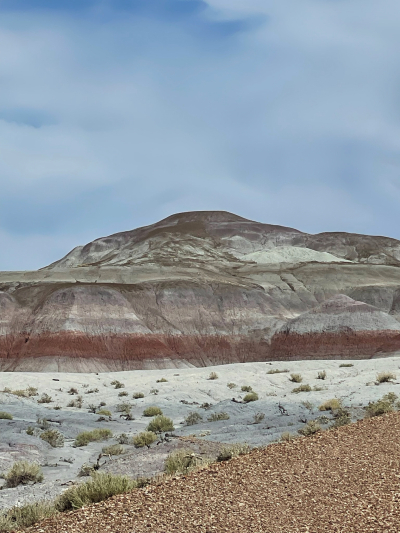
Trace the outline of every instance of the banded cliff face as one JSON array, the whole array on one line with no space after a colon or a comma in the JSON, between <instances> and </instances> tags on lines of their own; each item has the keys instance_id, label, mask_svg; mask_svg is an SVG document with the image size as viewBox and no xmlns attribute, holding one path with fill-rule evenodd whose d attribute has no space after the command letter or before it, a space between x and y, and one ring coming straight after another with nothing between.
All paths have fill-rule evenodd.
<instances>
[{"instance_id":1,"label":"banded cliff face","mask_svg":"<svg viewBox=\"0 0 400 533\"><path fill-rule=\"evenodd\" d=\"M400 351L400 269L400 242L393 239L339 233L308 235L293 229L257 223L225 212L196 212L175 215L154 225L100 239L74 250L58 262L36 272L0 272L0 370L52 370L75 371L165 367L313 357L368 357Z\"/></svg>"}]
</instances>

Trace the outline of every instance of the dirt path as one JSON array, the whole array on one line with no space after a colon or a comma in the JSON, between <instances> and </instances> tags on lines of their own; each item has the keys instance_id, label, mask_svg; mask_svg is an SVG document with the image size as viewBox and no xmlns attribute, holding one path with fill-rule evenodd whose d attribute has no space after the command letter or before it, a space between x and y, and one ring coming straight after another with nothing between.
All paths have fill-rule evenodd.
<instances>
[{"instance_id":1,"label":"dirt path","mask_svg":"<svg viewBox=\"0 0 400 533\"><path fill-rule=\"evenodd\" d=\"M174 478L157 486L150 486L71 513L63 514L28 529L40 533L179 533L274 533L323 532L336 533L373 532L398 533L400 529L400 412L362 421L346 427L283 444L276 444L225 463L214 464L205 470L183 477Z\"/></svg>"}]
</instances>

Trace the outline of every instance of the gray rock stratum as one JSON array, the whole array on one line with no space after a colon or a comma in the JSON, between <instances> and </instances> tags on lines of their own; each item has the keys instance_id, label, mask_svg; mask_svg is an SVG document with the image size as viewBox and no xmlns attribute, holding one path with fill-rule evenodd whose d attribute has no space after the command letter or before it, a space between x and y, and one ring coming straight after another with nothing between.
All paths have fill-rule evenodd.
<instances>
[{"instance_id":1,"label":"gray rock stratum","mask_svg":"<svg viewBox=\"0 0 400 533\"><path fill-rule=\"evenodd\" d=\"M239 362L315 358L361 358L400 354L400 241L391 238L342 233L307 234L295 229L254 222L226 212L189 212L171 216L153 225L99 239L74 249L62 259L38 271L24 272L0 272L0 370L34 371L92 371L212 365Z\"/></svg>"}]
</instances>

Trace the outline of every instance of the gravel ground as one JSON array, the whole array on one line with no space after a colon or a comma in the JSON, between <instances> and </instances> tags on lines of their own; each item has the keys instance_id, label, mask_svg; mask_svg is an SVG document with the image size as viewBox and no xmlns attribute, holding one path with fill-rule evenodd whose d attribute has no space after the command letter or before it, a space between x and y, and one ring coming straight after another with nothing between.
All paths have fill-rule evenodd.
<instances>
[{"instance_id":1,"label":"gravel ground","mask_svg":"<svg viewBox=\"0 0 400 533\"><path fill-rule=\"evenodd\" d=\"M147 487L74 512L59 515L26 530L39 533L145 533L220 533L289 533L310 532L349 533L372 532L398 533L400 520L400 413L392 413L381 417L363 420L348 426L281 444L274 444L228 462L214 464L203 470L186 476L172 478L155 486Z\"/></svg>"}]
</instances>

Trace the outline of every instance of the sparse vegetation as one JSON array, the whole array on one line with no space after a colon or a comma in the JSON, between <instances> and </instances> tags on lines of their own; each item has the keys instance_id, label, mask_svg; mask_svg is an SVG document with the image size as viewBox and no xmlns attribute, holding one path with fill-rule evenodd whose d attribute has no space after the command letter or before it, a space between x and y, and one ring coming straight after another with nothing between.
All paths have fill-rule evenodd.
<instances>
[{"instance_id":1,"label":"sparse vegetation","mask_svg":"<svg viewBox=\"0 0 400 533\"><path fill-rule=\"evenodd\" d=\"M377 374L376 381L379 384L392 381L396 379L396 374L395 374L392 372L381 372Z\"/></svg>"},{"instance_id":2,"label":"sparse vegetation","mask_svg":"<svg viewBox=\"0 0 400 533\"><path fill-rule=\"evenodd\" d=\"M153 389L150 389L150 394L157 395L159 391L159 390L155 388L151 388Z\"/></svg>"},{"instance_id":3,"label":"sparse vegetation","mask_svg":"<svg viewBox=\"0 0 400 533\"><path fill-rule=\"evenodd\" d=\"M311 412L313 410L314 406L315 405L308 401L302 401L301 404L307 409Z\"/></svg>"},{"instance_id":4,"label":"sparse vegetation","mask_svg":"<svg viewBox=\"0 0 400 533\"><path fill-rule=\"evenodd\" d=\"M46 418L43 418L37 417L36 423L42 430L46 430L50 428L50 424Z\"/></svg>"},{"instance_id":5,"label":"sparse vegetation","mask_svg":"<svg viewBox=\"0 0 400 533\"><path fill-rule=\"evenodd\" d=\"M236 388L237 386L235 383L231 382L227 384L227 387L230 389Z\"/></svg>"},{"instance_id":6,"label":"sparse vegetation","mask_svg":"<svg viewBox=\"0 0 400 533\"><path fill-rule=\"evenodd\" d=\"M135 399L139 399L144 398L144 394L141 392L134 392L132 398Z\"/></svg>"},{"instance_id":7,"label":"sparse vegetation","mask_svg":"<svg viewBox=\"0 0 400 533\"><path fill-rule=\"evenodd\" d=\"M32 426L28 426L27 430L26 428L26 432L29 436L33 436L35 432L35 428Z\"/></svg>"},{"instance_id":8,"label":"sparse vegetation","mask_svg":"<svg viewBox=\"0 0 400 533\"><path fill-rule=\"evenodd\" d=\"M4 419L11 420L13 419L13 416L9 413L4 411L0 411L0 419Z\"/></svg>"},{"instance_id":9,"label":"sparse vegetation","mask_svg":"<svg viewBox=\"0 0 400 533\"><path fill-rule=\"evenodd\" d=\"M323 371L319 371L317 377L317 379L325 380L326 378L326 372L325 370Z\"/></svg>"},{"instance_id":10,"label":"sparse vegetation","mask_svg":"<svg viewBox=\"0 0 400 533\"><path fill-rule=\"evenodd\" d=\"M121 444L128 444L129 440L128 435L124 433L121 433L117 438L118 443Z\"/></svg>"},{"instance_id":11,"label":"sparse vegetation","mask_svg":"<svg viewBox=\"0 0 400 533\"><path fill-rule=\"evenodd\" d=\"M333 415L334 421L331 427L335 428L350 424L351 423L351 419L350 412L346 409L345 409L341 407L340 408L334 411L333 410Z\"/></svg>"},{"instance_id":12,"label":"sparse vegetation","mask_svg":"<svg viewBox=\"0 0 400 533\"><path fill-rule=\"evenodd\" d=\"M217 373L213 371L214 372L211 372L208 378L208 380L215 380L219 378L219 377Z\"/></svg>"},{"instance_id":13,"label":"sparse vegetation","mask_svg":"<svg viewBox=\"0 0 400 533\"><path fill-rule=\"evenodd\" d=\"M244 392L251 392L253 391L252 387L248 385L245 385L241 387L241 391Z\"/></svg>"},{"instance_id":14,"label":"sparse vegetation","mask_svg":"<svg viewBox=\"0 0 400 533\"><path fill-rule=\"evenodd\" d=\"M246 403L252 402L258 400L259 398L258 394L254 392L250 392L244 396L243 401Z\"/></svg>"},{"instance_id":15,"label":"sparse vegetation","mask_svg":"<svg viewBox=\"0 0 400 533\"><path fill-rule=\"evenodd\" d=\"M230 416L225 412L221 412L217 413L213 413L206 419L210 422L213 422L230 419Z\"/></svg>"},{"instance_id":16,"label":"sparse vegetation","mask_svg":"<svg viewBox=\"0 0 400 533\"><path fill-rule=\"evenodd\" d=\"M162 411L159 407L155 406L150 406L146 408L145 408L143 412L143 416L150 417L151 417L164 414L163 413Z\"/></svg>"},{"instance_id":17,"label":"sparse vegetation","mask_svg":"<svg viewBox=\"0 0 400 533\"><path fill-rule=\"evenodd\" d=\"M258 424L261 423L262 419L263 421L265 417L265 414L260 412L259 413L255 413L253 416L253 422L254 424Z\"/></svg>"},{"instance_id":18,"label":"sparse vegetation","mask_svg":"<svg viewBox=\"0 0 400 533\"><path fill-rule=\"evenodd\" d=\"M111 430L101 428L103 429L97 429L90 431L85 431L78 434L74 442L75 447L87 446L90 442L94 442L106 440L112 436Z\"/></svg>"},{"instance_id":19,"label":"sparse vegetation","mask_svg":"<svg viewBox=\"0 0 400 533\"><path fill-rule=\"evenodd\" d=\"M164 378L162 378L157 380L156 379L156 383L161 383L168 382L168 380Z\"/></svg>"},{"instance_id":20,"label":"sparse vegetation","mask_svg":"<svg viewBox=\"0 0 400 533\"><path fill-rule=\"evenodd\" d=\"M99 415L111 417L112 415L111 411L110 411L106 409L101 409L97 411L98 416Z\"/></svg>"},{"instance_id":21,"label":"sparse vegetation","mask_svg":"<svg viewBox=\"0 0 400 533\"><path fill-rule=\"evenodd\" d=\"M111 383L111 385L113 385L115 389L125 388L125 385L119 381L117 380L113 380Z\"/></svg>"},{"instance_id":22,"label":"sparse vegetation","mask_svg":"<svg viewBox=\"0 0 400 533\"><path fill-rule=\"evenodd\" d=\"M219 453L217 457L217 461L220 462L229 460L235 457L249 453L251 449L247 443L237 443L230 445L224 446Z\"/></svg>"},{"instance_id":23,"label":"sparse vegetation","mask_svg":"<svg viewBox=\"0 0 400 533\"><path fill-rule=\"evenodd\" d=\"M204 403L200 405L200 408L202 408L206 410L210 409L212 406L212 404L208 402L204 402Z\"/></svg>"},{"instance_id":24,"label":"sparse vegetation","mask_svg":"<svg viewBox=\"0 0 400 533\"><path fill-rule=\"evenodd\" d=\"M326 401L319 406L319 410L321 411L336 410L340 408L342 404L340 399L334 398Z\"/></svg>"},{"instance_id":25,"label":"sparse vegetation","mask_svg":"<svg viewBox=\"0 0 400 533\"><path fill-rule=\"evenodd\" d=\"M302 385L300 385L300 386L293 389L292 388L292 393L309 392L312 390L310 385L306 384Z\"/></svg>"},{"instance_id":26,"label":"sparse vegetation","mask_svg":"<svg viewBox=\"0 0 400 533\"><path fill-rule=\"evenodd\" d=\"M302 374L295 373L291 373L289 379L291 382L300 383L301 383L303 379L301 375Z\"/></svg>"},{"instance_id":27,"label":"sparse vegetation","mask_svg":"<svg viewBox=\"0 0 400 533\"><path fill-rule=\"evenodd\" d=\"M146 431L140 433L136 436L133 439L133 443L136 448L140 448L145 446L150 449L150 445L155 442L157 438L156 434L152 431Z\"/></svg>"},{"instance_id":28,"label":"sparse vegetation","mask_svg":"<svg viewBox=\"0 0 400 533\"><path fill-rule=\"evenodd\" d=\"M125 403L118 404L116 407L116 411L119 412L126 413L130 413L132 406L130 403L124 402Z\"/></svg>"},{"instance_id":29,"label":"sparse vegetation","mask_svg":"<svg viewBox=\"0 0 400 533\"><path fill-rule=\"evenodd\" d=\"M46 393L42 393L42 396L36 401L39 403L49 403L53 402L52 397Z\"/></svg>"},{"instance_id":30,"label":"sparse vegetation","mask_svg":"<svg viewBox=\"0 0 400 533\"><path fill-rule=\"evenodd\" d=\"M83 402L83 397L79 395L75 400L71 400L67 405L67 407L71 407L82 408Z\"/></svg>"},{"instance_id":31,"label":"sparse vegetation","mask_svg":"<svg viewBox=\"0 0 400 533\"><path fill-rule=\"evenodd\" d=\"M297 437L297 436L292 434L289 432L284 432L281 434L280 441L283 442L290 442L296 439Z\"/></svg>"},{"instance_id":32,"label":"sparse vegetation","mask_svg":"<svg viewBox=\"0 0 400 533\"><path fill-rule=\"evenodd\" d=\"M68 394L73 395L78 394L78 392L77 388L73 387L72 387L68 390Z\"/></svg>"},{"instance_id":33,"label":"sparse vegetation","mask_svg":"<svg viewBox=\"0 0 400 533\"><path fill-rule=\"evenodd\" d=\"M271 374L286 373L290 371L287 369L279 370L281 369L272 369L268 371L267 374Z\"/></svg>"},{"instance_id":34,"label":"sparse vegetation","mask_svg":"<svg viewBox=\"0 0 400 533\"><path fill-rule=\"evenodd\" d=\"M163 432L172 431L174 430L173 420L163 415L158 415L151 420L146 429L148 431L152 431L155 433L159 433Z\"/></svg>"},{"instance_id":35,"label":"sparse vegetation","mask_svg":"<svg viewBox=\"0 0 400 533\"><path fill-rule=\"evenodd\" d=\"M314 420L311 420L307 422L307 423L304 427L298 430L298 433L304 436L309 436L314 434L322 430L322 429L318 421Z\"/></svg>"},{"instance_id":36,"label":"sparse vegetation","mask_svg":"<svg viewBox=\"0 0 400 533\"><path fill-rule=\"evenodd\" d=\"M40 434L40 438L45 441L49 443L52 447L56 448L57 447L63 447L64 445L64 437L59 431L55 430L50 430L50 429Z\"/></svg>"},{"instance_id":37,"label":"sparse vegetation","mask_svg":"<svg viewBox=\"0 0 400 533\"><path fill-rule=\"evenodd\" d=\"M339 365L339 368L348 367L352 367L355 365L350 363L345 364L347 363L343 363Z\"/></svg>"},{"instance_id":38,"label":"sparse vegetation","mask_svg":"<svg viewBox=\"0 0 400 533\"><path fill-rule=\"evenodd\" d=\"M118 397L123 397L128 396L128 392L126 391L122 391L118 393Z\"/></svg>"},{"instance_id":39,"label":"sparse vegetation","mask_svg":"<svg viewBox=\"0 0 400 533\"><path fill-rule=\"evenodd\" d=\"M195 454L191 449L187 448L183 448L178 450L172 451L168 456L165 462L164 471L168 474L186 474L196 469L201 465L205 464L207 462L211 462L204 459L200 456Z\"/></svg>"},{"instance_id":40,"label":"sparse vegetation","mask_svg":"<svg viewBox=\"0 0 400 533\"><path fill-rule=\"evenodd\" d=\"M43 476L40 465L23 460L15 462L9 471L5 474L4 478L6 481L6 488L14 488L22 484L27 484L31 482L39 483L43 481Z\"/></svg>"},{"instance_id":41,"label":"sparse vegetation","mask_svg":"<svg viewBox=\"0 0 400 533\"><path fill-rule=\"evenodd\" d=\"M312 390L315 391L320 391L324 390L324 388L319 386L314 386Z\"/></svg>"},{"instance_id":42,"label":"sparse vegetation","mask_svg":"<svg viewBox=\"0 0 400 533\"><path fill-rule=\"evenodd\" d=\"M365 406L366 414L368 418L382 415L389 412L393 412L393 402L386 398L386 399L383 398L374 402L370 402L366 408Z\"/></svg>"},{"instance_id":43,"label":"sparse vegetation","mask_svg":"<svg viewBox=\"0 0 400 533\"><path fill-rule=\"evenodd\" d=\"M191 412L186 416L184 420L186 425L189 426L197 424L204 420L203 419L203 418L199 413L195 412Z\"/></svg>"},{"instance_id":44,"label":"sparse vegetation","mask_svg":"<svg viewBox=\"0 0 400 533\"><path fill-rule=\"evenodd\" d=\"M57 512L53 504L46 502L36 502L34 503L28 504L21 506L16 506L6 511L4 515L0 516L0 532L14 531L29 527L40 521L53 515Z\"/></svg>"},{"instance_id":45,"label":"sparse vegetation","mask_svg":"<svg viewBox=\"0 0 400 533\"><path fill-rule=\"evenodd\" d=\"M114 445L107 446L102 448L102 453L106 455L120 455L124 453L124 448L119 444L112 444Z\"/></svg>"},{"instance_id":46,"label":"sparse vegetation","mask_svg":"<svg viewBox=\"0 0 400 533\"><path fill-rule=\"evenodd\" d=\"M97 388L93 388L95 389L90 389L84 392L87 394L98 393L99 391L99 389Z\"/></svg>"}]
</instances>

